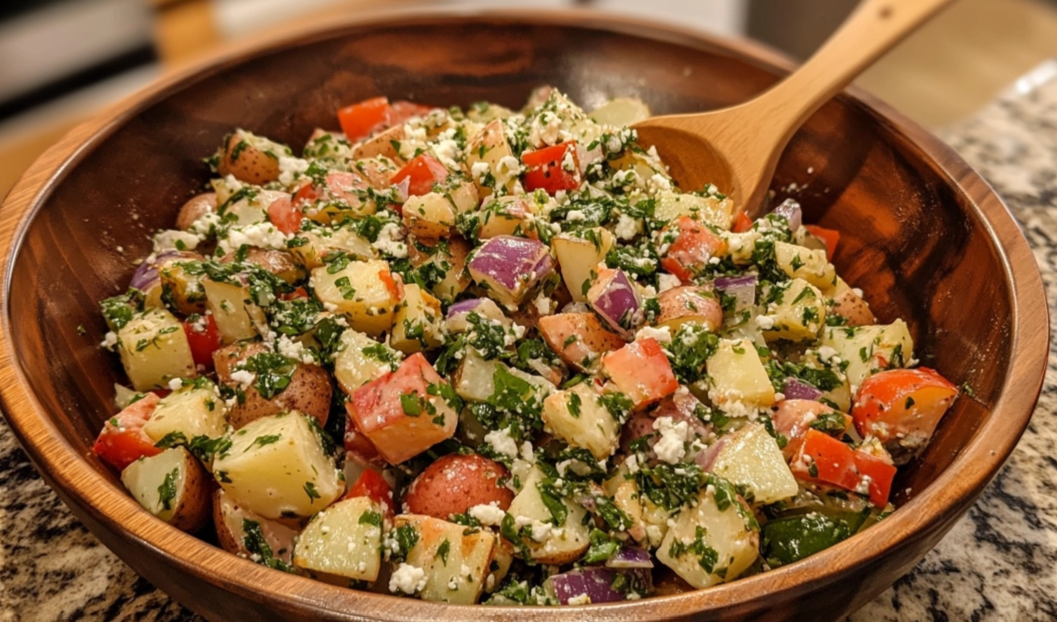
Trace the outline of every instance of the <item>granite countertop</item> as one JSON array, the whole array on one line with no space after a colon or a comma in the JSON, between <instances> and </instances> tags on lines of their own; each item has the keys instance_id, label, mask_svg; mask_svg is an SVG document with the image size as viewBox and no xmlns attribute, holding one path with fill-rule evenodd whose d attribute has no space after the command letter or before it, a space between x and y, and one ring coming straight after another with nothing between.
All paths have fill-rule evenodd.
<instances>
[{"instance_id":1,"label":"granite countertop","mask_svg":"<svg viewBox=\"0 0 1057 622\"><path fill-rule=\"evenodd\" d=\"M971 510L910 573L849 619L853 622L1057 619L1057 494L1057 463L1051 453L1057 441L1057 351L1051 346L1050 365L1035 416L1013 455ZM0 622L115 621L139 620L164 622L201 619L150 585L105 548L76 520L37 474L0 417ZM940 134L996 188L1020 222L1039 263L1052 311L1057 301L1057 63L1047 63L1016 84L1014 88L972 118Z\"/></svg>"}]
</instances>

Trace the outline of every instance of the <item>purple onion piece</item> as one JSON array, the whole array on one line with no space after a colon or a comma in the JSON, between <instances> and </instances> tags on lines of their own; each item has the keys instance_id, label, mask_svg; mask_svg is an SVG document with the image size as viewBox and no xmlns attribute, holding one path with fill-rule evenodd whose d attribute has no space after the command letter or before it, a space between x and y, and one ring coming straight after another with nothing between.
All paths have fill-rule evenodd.
<instances>
[{"instance_id":1,"label":"purple onion piece","mask_svg":"<svg viewBox=\"0 0 1057 622\"><path fill-rule=\"evenodd\" d=\"M145 261L141 262L134 272L130 280L129 286L144 292L154 286L160 285L158 267L170 260L183 258L188 260L201 258L197 254L178 251L165 251L157 255L153 261Z\"/></svg>"},{"instance_id":2,"label":"purple onion piece","mask_svg":"<svg viewBox=\"0 0 1057 622\"><path fill-rule=\"evenodd\" d=\"M623 270L614 270L612 274L595 283L588 292L588 304L612 330L626 339L630 339L636 326L642 321L642 304L637 291Z\"/></svg>"},{"instance_id":3,"label":"purple onion piece","mask_svg":"<svg viewBox=\"0 0 1057 622\"><path fill-rule=\"evenodd\" d=\"M802 223L802 210L799 203L793 199L788 198L773 210L772 213L783 217L787 220L790 231L794 233L799 229Z\"/></svg>"},{"instance_id":4,"label":"purple onion piece","mask_svg":"<svg viewBox=\"0 0 1057 622\"><path fill-rule=\"evenodd\" d=\"M715 443L699 453L695 458L695 462L701 469L708 473L724 447L728 441L728 437L721 437Z\"/></svg>"},{"instance_id":5,"label":"purple onion piece","mask_svg":"<svg viewBox=\"0 0 1057 622\"><path fill-rule=\"evenodd\" d=\"M615 555L605 562L606 568L623 569L652 569L654 566L650 553L643 549L636 547L632 547L624 546Z\"/></svg>"},{"instance_id":6,"label":"purple onion piece","mask_svg":"<svg viewBox=\"0 0 1057 622\"><path fill-rule=\"evenodd\" d=\"M822 391L796 378L788 377L785 381L782 392L786 399L797 399L817 401L822 395Z\"/></svg>"},{"instance_id":7,"label":"purple onion piece","mask_svg":"<svg viewBox=\"0 0 1057 622\"><path fill-rule=\"evenodd\" d=\"M735 297L735 310L738 311L753 307L755 303L757 279L756 275L746 275L735 277L722 277L715 279L714 284L715 289L719 290L730 296Z\"/></svg>"},{"instance_id":8,"label":"purple onion piece","mask_svg":"<svg viewBox=\"0 0 1057 622\"><path fill-rule=\"evenodd\" d=\"M475 309L483 303L485 299L469 299L454 303L449 307L446 318L450 318L461 313L467 313Z\"/></svg>"},{"instance_id":9,"label":"purple onion piece","mask_svg":"<svg viewBox=\"0 0 1057 622\"><path fill-rule=\"evenodd\" d=\"M652 574L648 568L633 568L622 571L601 567L586 567L551 576L547 581L561 605L567 605L572 600L587 596L593 604L626 600L627 594L612 588L612 584L618 573L628 574L632 584L645 586L648 591L652 591Z\"/></svg>"},{"instance_id":10,"label":"purple onion piece","mask_svg":"<svg viewBox=\"0 0 1057 622\"><path fill-rule=\"evenodd\" d=\"M494 293L497 300L505 304L518 304L525 296L553 266L547 246L535 240L508 236L497 236L486 241L476 252L469 264L469 271L475 283L488 289L490 296Z\"/></svg>"}]
</instances>

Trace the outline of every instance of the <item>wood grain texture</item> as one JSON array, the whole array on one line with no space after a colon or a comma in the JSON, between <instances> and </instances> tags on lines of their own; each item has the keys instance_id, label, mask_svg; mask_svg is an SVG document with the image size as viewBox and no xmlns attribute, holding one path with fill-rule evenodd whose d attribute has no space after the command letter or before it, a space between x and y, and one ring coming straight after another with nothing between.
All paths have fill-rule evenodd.
<instances>
[{"instance_id":1,"label":"wood grain texture","mask_svg":"<svg viewBox=\"0 0 1057 622\"><path fill-rule=\"evenodd\" d=\"M896 487L900 510L870 531L796 564L708 590L636 602L555 609L465 608L346 590L260 567L165 525L144 512L88 449L103 420L111 414L112 383L121 379L119 363L97 346L106 330L95 301L123 290L134 267L130 260L148 252L150 230L171 224L180 205L208 178L199 163L235 125L301 146L315 126L332 127L337 106L378 94L444 105L490 100L517 106L535 85L552 83L589 107L612 95L638 95L661 114L712 109L745 100L769 87L787 67L780 59L746 44L722 43L691 32L590 13L448 15L353 18L248 49L232 50L152 88L70 133L25 174L0 210L3 313L0 328L0 400L10 424L49 484L100 539L147 579L212 620L494 620L563 621L652 619L762 620L835 619L871 599L915 564L967 509L1011 451L1030 418L1045 368L1049 329L1042 286L1032 255L1008 212L986 183L940 142L878 102L856 91L828 103L794 136L775 174L777 199L792 193L804 203L808 220L842 230L842 244L835 263L850 282L862 288L882 321L903 317L910 323L922 362L974 387L978 399L959 399L924 455L901 474Z\"/></svg>"}]
</instances>

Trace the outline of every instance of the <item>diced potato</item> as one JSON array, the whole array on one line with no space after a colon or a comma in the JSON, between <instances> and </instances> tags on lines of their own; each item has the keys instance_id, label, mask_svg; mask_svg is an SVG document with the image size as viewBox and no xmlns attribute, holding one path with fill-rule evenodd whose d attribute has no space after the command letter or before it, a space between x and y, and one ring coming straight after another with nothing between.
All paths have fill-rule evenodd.
<instances>
[{"instance_id":1,"label":"diced potato","mask_svg":"<svg viewBox=\"0 0 1057 622\"><path fill-rule=\"evenodd\" d=\"M573 562L584 554L589 547L590 521L585 525L586 510L576 503L563 500L568 513L562 525L553 525L553 517L544 503L537 484L545 479L543 473L537 468L533 468L525 479L522 490L515 496L508 511L518 529L527 531L522 540L527 547L533 560L539 563L559 565Z\"/></svg>"},{"instance_id":2,"label":"diced potato","mask_svg":"<svg viewBox=\"0 0 1057 622\"><path fill-rule=\"evenodd\" d=\"M383 515L375 503L368 497L356 497L340 501L317 513L306 526L297 539L293 559L294 565L315 574L372 582L378 577L381 563L381 548Z\"/></svg>"},{"instance_id":3,"label":"diced potato","mask_svg":"<svg viewBox=\"0 0 1057 622\"><path fill-rule=\"evenodd\" d=\"M599 398L591 382L582 382L567 390L552 394L545 400L541 416L546 430L572 446L588 449L596 459L603 460L609 457L615 450L619 441L620 425Z\"/></svg>"},{"instance_id":4,"label":"diced potato","mask_svg":"<svg viewBox=\"0 0 1057 622\"><path fill-rule=\"evenodd\" d=\"M134 388L141 392L156 388L167 388L170 380L176 378L190 378L196 375L195 366L187 338L180 322L168 310L153 308L138 314L117 332L118 343L117 347L126 373Z\"/></svg>"},{"instance_id":5,"label":"diced potato","mask_svg":"<svg viewBox=\"0 0 1057 622\"><path fill-rule=\"evenodd\" d=\"M285 146L242 129L238 129L228 137L223 149L217 170L222 176L231 175L243 182L260 185L276 180L280 175L279 156L291 155L291 150Z\"/></svg>"},{"instance_id":6,"label":"diced potato","mask_svg":"<svg viewBox=\"0 0 1057 622\"><path fill-rule=\"evenodd\" d=\"M485 402L495 393L495 377L497 373L507 373L532 385L532 391L521 397L525 400L535 400L539 402L556 390L555 386L545 379L508 366L501 362L493 360L485 360L472 351L467 350L453 378L454 387L457 394L464 399Z\"/></svg>"},{"instance_id":7,"label":"diced potato","mask_svg":"<svg viewBox=\"0 0 1057 622\"><path fill-rule=\"evenodd\" d=\"M296 411L256 419L229 436L231 447L215 456L212 472L223 488L252 511L270 519L294 516L310 516L330 504L344 493L344 485L333 455L333 441L308 417Z\"/></svg>"},{"instance_id":8,"label":"diced potato","mask_svg":"<svg viewBox=\"0 0 1057 622\"><path fill-rule=\"evenodd\" d=\"M403 222L412 234L426 239L437 239L447 237L450 233L455 224L455 212L447 197L436 192L430 192L424 195L409 197L403 206L402 211Z\"/></svg>"},{"instance_id":9,"label":"diced potato","mask_svg":"<svg viewBox=\"0 0 1057 622\"><path fill-rule=\"evenodd\" d=\"M667 357L659 344L655 339L647 337L628 344L620 349L605 355L602 360L603 370L620 392L630 399L635 409L641 409L660 400L674 392L679 386Z\"/></svg>"},{"instance_id":10,"label":"diced potato","mask_svg":"<svg viewBox=\"0 0 1057 622\"><path fill-rule=\"evenodd\" d=\"M354 145L351 154L351 160L362 160L382 156L390 159L398 166L402 166L407 162L400 154L395 144L399 144L405 137L404 124L399 124L379 133L374 136Z\"/></svg>"},{"instance_id":11,"label":"diced potato","mask_svg":"<svg viewBox=\"0 0 1057 622\"><path fill-rule=\"evenodd\" d=\"M207 305L214 318L223 343L228 344L242 340L257 337L257 332L254 320L251 316L251 308L254 315L261 313L260 309L250 302L248 291L244 286L205 279L202 284L207 296Z\"/></svg>"},{"instance_id":12,"label":"diced potato","mask_svg":"<svg viewBox=\"0 0 1057 622\"><path fill-rule=\"evenodd\" d=\"M496 537L487 529L469 530L464 526L428 516L412 514L402 514L394 518L394 529L413 529L417 536L415 544L407 553L406 564L421 569L425 572L425 583L417 595L424 600L468 605L475 603L483 590L495 549Z\"/></svg>"},{"instance_id":13,"label":"diced potato","mask_svg":"<svg viewBox=\"0 0 1057 622\"><path fill-rule=\"evenodd\" d=\"M461 181L444 195L449 201L453 209L456 214L462 214L473 210L477 208L479 204L479 196L477 188L473 182Z\"/></svg>"},{"instance_id":14,"label":"diced potato","mask_svg":"<svg viewBox=\"0 0 1057 622\"><path fill-rule=\"evenodd\" d=\"M309 269L317 268L323 265L322 258L331 252L338 251L343 252L353 258L366 260L377 258L377 253L368 240L364 238L348 227L341 227L334 229L324 227L298 233L297 238L303 239L304 243L290 248L290 251L302 265Z\"/></svg>"},{"instance_id":15,"label":"diced potato","mask_svg":"<svg viewBox=\"0 0 1057 622\"><path fill-rule=\"evenodd\" d=\"M809 282L799 278L793 278L784 289L779 300L769 305L767 309L767 316L773 323L772 327L764 331L764 337L768 340L783 339L793 341L813 341L817 339L819 331L824 325L827 307L822 293Z\"/></svg>"},{"instance_id":16,"label":"diced potato","mask_svg":"<svg viewBox=\"0 0 1057 622\"><path fill-rule=\"evenodd\" d=\"M731 200L726 198L722 199L712 196L704 197L691 194L684 194L672 191L661 191L656 194L656 206L654 214L654 218L660 221L670 221L682 216L687 216L704 223L713 225L724 230L729 230L731 225L733 204Z\"/></svg>"},{"instance_id":17,"label":"diced potato","mask_svg":"<svg viewBox=\"0 0 1057 622\"><path fill-rule=\"evenodd\" d=\"M156 517L184 531L193 532L200 530L208 521L210 514L210 486L207 474L198 460L182 447L173 447L157 455L139 459L124 469L121 474L122 483L142 506Z\"/></svg>"},{"instance_id":18,"label":"diced potato","mask_svg":"<svg viewBox=\"0 0 1057 622\"><path fill-rule=\"evenodd\" d=\"M415 284L406 284L404 288L404 299L398 307L395 317L390 342L393 347L407 354L439 347L443 343L441 302Z\"/></svg>"},{"instance_id":19,"label":"diced potato","mask_svg":"<svg viewBox=\"0 0 1057 622\"><path fill-rule=\"evenodd\" d=\"M717 332L723 321L723 310L721 304L716 295L707 289L692 285L671 288L660 293L657 300L661 310L654 323L657 326L668 326L671 334L675 334L683 324L693 322L707 327L710 332Z\"/></svg>"},{"instance_id":20,"label":"diced potato","mask_svg":"<svg viewBox=\"0 0 1057 622\"><path fill-rule=\"evenodd\" d=\"M596 227L576 233L562 233L553 237L551 244L560 266L562 278L575 302L587 302L587 289L584 285L595 281L591 273L596 273L596 266L603 261L615 243L615 237L607 229Z\"/></svg>"},{"instance_id":21,"label":"diced potato","mask_svg":"<svg viewBox=\"0 0 1057 622\"><path fill-rule=\"evenodd\" d=\"M747 487L753 494L753 503L768 504L795 496L798 491L798 485L777 443L762 425L757 423L748 423L737 431L721 438L722 445L709 471L735 484Z\"/></svg>"},{"instance_id":22,"label":"diced potato","mask_svg":"<svg viewBox=\"0 0 1057 622\"><path fill-rule=\"evenodd\" d=\"M215 384L202 377L193 383L189 383L161 399L150 419L144 426L144 432L156 442L171 434L182 435L182 440L189 442L196 437L219 438L226 433L226 403L221 397Z\"/></svg>"},{"instance_id":23,"label":"diced potato","mask_svg":"<svg viewBox=\"0 0 1057 622\"><path fill-rule=\"evenodd\" d=\"M270 520L248 510L222 488L217 488L213 495L213 520L217 535L218 544L226 551L247 558L254 556L258 563L274 566L281 564L292 565L294 540L298 532L279 521Z\"/></svg>"},{"instance_id":24,"label":"diced potato","mask_svg":"<svg viewBox=\"0 0 1057 622\"><path fill-rule=\"evenodd\" d=\"M864 326L876 324L876 318L870 309L868 303L860 296L849 288L834 297L833 313L844 318L849 326Z\"/></svg>"},{"instance_id":25,"label":"diced potato","mask_svg":"<svg viewBox=\"0 0 1057 622\"><path fill-rule=\"evenodd\" d=\"M721 510L717 501L713 486L701 490L696 507L684 509L678 516L656 552L658 560L670 568L691 585L698 589L736 579L758 558L759 535L758 527L750 526L751 511L738 500L727 502L727 507Z\"/></svg>"},{"instance_id":26,"label":"diced potato","mask_svg":"<svg viewBox=\"0 0 1057 622\"><path fill-rule=\"evenodd\" d=\"M346 316L351 327L372 336L378 336L391 329L396 308L400 301L399 287L391 275L388 263L382 260L351 261L343 268L331 273L331 266L312 269L312 282L316 295L326 307Z\"/></svg>"},{"instance_id":27,"label":"diced potato","mask_svg":"<svg viewBox=\"0 0 1057 622\"><path fill-rule=\"evenodd\" d=\"M834 266L828 262L826 250L813 250L792 244L778 241L774 243L775 258L778 265L789 277L802 279L820 288L834 287L836 283L836 274Z\"/></svg>"},{"instance_id":28,"label":"diced potato","mask_svg":"<svg viewBox=\"0 0 1057 622\"><path fill-rule=\"evenodd\" d=\"M713 402L721 406L729 403L738 402L763 409L772 406L775 400L775 392L753 342L748 340L730 340L722 339L716 351L707 361L706 368L711 384L709 395Z\"/></svg>"},{"instance_id":29,"label":"diced potato","mask_svg":"<svg viewBox=\"0 0 1057 622\"><path fill-rule=\"evenodd\" d=\"M833 348L842 361L846 361L848 365L845 374L854 393L865 378L879 371L893 367L905 367L913 358L913 341L905 322L901 318L891 324L855 327L826 327L822 332L821 345Z\"/></svg>"},{"instance_id":30,"label":"diced potato","mask_svg":"<svg viewBox=\"0 0 1057 622\"><path fill-rule=\"evenodd\" d=\"M396 369L401 356L397 351L372 339L366 335L351 329L343 331L339 341L338 351L334 359L334 376L343 391L350 395L358 388Z\"/></svg>"},{"instance_id":31,"label":"diced potato","mask_svg":"<svg viewBox=\"0 0 1057 622\"><path fill-rule=\"evenodd\" d=\"M488 239L502 235L513 235L530 237L534 238L538 237L535 222L535 207L522 195L500 197L491 201L481 207L477 214L479 225L477 234L480 239Z\"/></svg>"},{"instance_id":32,"label":"diced potato","mask_svg":"<svg viewBox=\"0 0 1057 622\"><path fill-rule=\"evenodd\" d=\"M652 116L648 106L638 98L626 97L619 97L611 100L605 104L589 113L589 117L597 123L619 127L631 126Z\"/></svg>"},{"instance_id":33,"label":"diced potato","mask_svg":"<svg viewBox=\"0 0 1057 622\"><path fill-rule=\"evenodd\" d=\"M511 193L517 180L517 168L511 169L507 164L512 164L519 168L520 164L514 156L505 137L502 121L497 119L490 122L476 135L471 138L466 147L466 166L471 171L471 175L480 196L492 194L494 188L504 189L507 193ZM474 167L480 163L484 167Z\"/></svg>"},{"instance_id":34,"label":"diced potato","mask_svg":"<svg viewBox=\"0 0 1057 622\"><path fill-rule=\"evenodd\" d=\"M163 290L163 300L168 299L180 313L187 315L204 313L206 308L206 295L199 275L192 275L180 264L188 260L185 258L175 258L164 262L158 266L158 272Z\"/></svg>"},{"instance_id":35,"label":"diced potato","mask_svg":"<svg viewBox=\"0 0 1057 622\"><path fill-rule=\"evenodd\" d=\"M539 332L549 347L568 365L579 371L586 371L595 367L602 355L622 347L627 343L623 338L603 327L595 313L563 313L539 318L538 325Z\"/></svg>"},{"instance_id":36,"label":"diced potato","mask_svg":"<svg viewBox=\"0 0 1057 622\"><path fill-rule=\"evenodd\" d=\"M435 243L415 239L408 244L408 256L413 266L420 269L428 264L432 263L435 270L445 276L438 282L431 287L432 294L443 301L450 303L469 286L471 280L466 268L467 258L473 247L461 237L453 236L444 241Z\"/></svg>"},{"instance_id":37,"label":"diced potato","mask_svg":"<svg viewBox=\"0 0 1057 622\"><path fill-rule=\"evenodd\" d=\"M359 388L351 396L346 408L357 427L371 442L380 454L391 464L399 464L453 435L458 422L458 416L445 394L451 390L447 383L432 367L419 352L404 360L397 370Z\"/></svg>"},{"instance_id":38,"label":"diced potato","mask_svg":"<svg viewBox=\"0 0 1057 622\"><path fill-rule=\"evenodd\" d=\"M613 498L614 504L631 518L633 525L628 531L636 541L655 549L666 536L671 512L656 505L645 496L641 495L635 480L627 478L628 470L626 464L622 464L609 479L604 482L603 487L606 494Z\"/></svg>"}]
</instances>

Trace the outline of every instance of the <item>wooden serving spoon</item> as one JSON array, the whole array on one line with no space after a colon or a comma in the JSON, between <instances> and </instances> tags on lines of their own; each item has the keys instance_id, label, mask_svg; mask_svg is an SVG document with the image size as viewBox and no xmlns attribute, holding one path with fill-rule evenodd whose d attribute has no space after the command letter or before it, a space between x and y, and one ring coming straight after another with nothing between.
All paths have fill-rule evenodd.
<instances>
[{"instance_id":1,"label":"wooden serving spoon","mask_svg":"<svg viewBox=\"0 0 1057 622\"><path fill-rule=\"evenodd\" d=\"M780 83L746 103L710 112L653 117L633 125L643 146L654 146L682 189L700 189L710 182L733 199L735 212L744 212L752 218L762 215L769 186L781 154L793 135L812 114L882 55L953 0L864 0L844 24L806 63Z\"/></svg>"}]
</instances>

